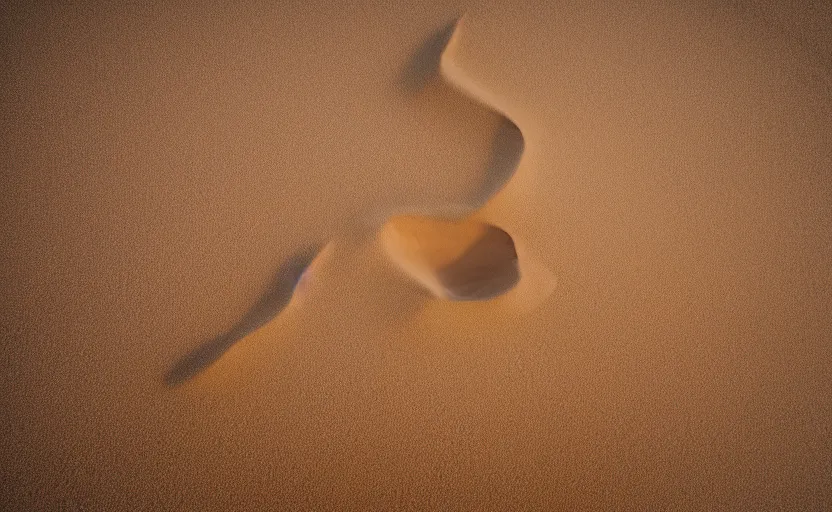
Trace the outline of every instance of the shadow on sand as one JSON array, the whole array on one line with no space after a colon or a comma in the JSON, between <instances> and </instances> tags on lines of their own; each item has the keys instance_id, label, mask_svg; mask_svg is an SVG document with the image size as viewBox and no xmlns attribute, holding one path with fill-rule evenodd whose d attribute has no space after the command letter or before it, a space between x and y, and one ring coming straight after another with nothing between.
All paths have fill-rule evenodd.
<instances>
[{"instance_id":1,"label":"shadow on sand","mask_svg":"<svg viewBox=\"0 0 832 512\"><path fill-rule=\"evenodd\" d=\"M505 230L486 223L484 234L456 260L447 266L436 270L438 279L442 285L449 299L460 301L475 301L492 299L501 295L512 289L520 280L518 257L512 237Z\"/></svg>"},{"instance_id":2,"label":"shadow on sand","mask_svg":"<svg viewBox=\"0 0 832 512\"><path fill-rule=\"evenodd\" d=\"M261 297L229 331L205 342L177 361L164 377L164 383L171 388L184 383L199 374L216 361L237 342L267 323L281 312L289 303L297 285L305 270L320 251L320 247L311 247L297 253L279 268Z\"/></svg>"},{"instance_id":3,"label":"shadow on sand","mask_svg":"<svg viewBox=\"0 0 832 512\"><path fill-rule=\"evenodd\" d=\"M470 207L480 208L509 181L517 169L525 148L524 136L518 126L503 113L471 96L466 92L473 108L485 109L500 117L500 122L493 139L488 163L484 169L481 184L472 193ZM460 89L465 90L464 85L451 83L442 73L442 57L449 49L451 40L459 26L460 20L456 19L449 22L436 31L415 50L403 67L401 73L401 85L408 93L416 93L424 89L428 83L436 79L442 80L446 85L461 93Z\"/></svg>"},{"instance_id":4,"label":"shadow on sand","mask_svg":"<svg viewBox=\"0 0 832 512\"><path fill-rule=\"evenodd\" d=\"M405 64L400 75L401 85L407 92L416 93L422 91L428 83L438 78L470 99L474 108L485 108L502 118L493 140L489 159L481 184L472 194L471 208L479 208L499 191L514 174L524 150L524 137L517 125L499 110L477 98L464 81L460 83L459 76L452 80L442 70L443 55L448 52L461 20L457 19L449 22L431 35L424 43L417 48ZM277 315L289 304L299 279L321 248L315 247L300 252L288 260L276 273L265 293L229 331L203 343L176 363L165 376L164 381L167 386L177 386L196 376L217 360L238 341L264 325ZM476 300L495 296L514 286L518 279L515 253L483 266L481 253L485 254L493 252L496 245L489 239L480 243L452 268L443 269L443 278L454 290L457 300ZM505 233L507 247L513 248L512 238Z\"/></svg>"},{"instance_id":5,"label":"shadow on sand","mask_svg":"<svg viewBox=\"0 0 832 512\"><path fill-rule=\"evenodd\" d=\"M525 145L524 137L517 125L508 119L503 118L493 140L488 163L479 190L476 190L473 199L479 206L483 205L500 190L505 186L515 173L524 151Z\"/></svg>"},{"instance_id":6,"label":"shadow on sand","mask_svg":"<svg viewBox=\"0 0 832 512\"><path fill-rule=\"evenodd\" d=\"M401 77L401 85L409 92L417 92L421 90L433 79L439 75L441 56L456 28L457 21L453 20L435 32L420 46L414 52L402 68Z\"/></svg>"}]
</instances>

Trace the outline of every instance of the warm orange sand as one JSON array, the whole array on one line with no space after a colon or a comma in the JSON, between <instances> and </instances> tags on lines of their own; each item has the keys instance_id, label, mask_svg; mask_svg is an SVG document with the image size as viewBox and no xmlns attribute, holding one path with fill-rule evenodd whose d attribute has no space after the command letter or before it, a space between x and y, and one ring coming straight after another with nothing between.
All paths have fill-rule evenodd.
<instances>
[{"instance_id":1,"label":"warm orange sand","mask_svg":"<svg viewBox=\"0 0 832 512\"><path fill-rule=\"evenodd\" d=\"M3 6L0 20L3 66L2 239L0 510L830 510L832 500L832 3L681 2L675 7L546 2L423 2L245 2L246 8L203 5L47 8ZM521 278L494 300L458 302L434 296L478 273L453 262L475 252L488 273L510 272L516 254ZM475 226L444 246L438 231L403 231L422 241L397 256L391 249L389 217L415 215ZM496 250L471 252L486 237ZM417 252L434 243L436 258Z\"/></svg>"}]
</instances>

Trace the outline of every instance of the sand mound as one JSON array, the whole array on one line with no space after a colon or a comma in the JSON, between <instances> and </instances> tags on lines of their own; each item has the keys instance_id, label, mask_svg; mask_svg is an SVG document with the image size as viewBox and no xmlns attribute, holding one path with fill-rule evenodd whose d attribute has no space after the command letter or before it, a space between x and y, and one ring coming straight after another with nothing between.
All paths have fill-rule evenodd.
<instances>
[{"instance_id":1,"label":"sand mound","mask_svg":"<svg viewBox=\"0 0 832 512\"><path fill-rule=\"evenodd\" d=\"M473 193L469 203L464 205L446 205L436 212L429 212L437 215L455 210L460 213L456 219L414 215L395 215L381 227L379 237L389 256L406 274L439 298L460 301L493 299L514 288L521 278L517 251L511 235L499 227L474 219L472 215L502 189L517 169L524 147L524 138L518 126L494 106L494 98L463 73L455 64L453 58L458 45L461 19L441 30L419 53L414 72L407 83L412 88L424 86L437 74L455 90L475 101L471 104L496 112L501 118L493 143L481 187ZM289 303L307 268L320 257L319 248L302 251L287 261L278 271L264 294L230 330L202 344L178 361L164 378L167 385L178 385L197 375L217 360L236 343L280 314ZM550 293L553 286L545 286L546 294Z\"/></svg>"},{"instance_id":2,"label":"sand mound","mask_svg":"<svg viewBox=\"0 0 832 512\"><path fill-rule=\"evenodd\" d=\"M5 164L2 333L1 510L832 510L829 480L832 362L832 223L830 53L832 11L809 3L707 2L639 7L630 2L576 3L437 2L344 4L312 2L113 4L105 9L19 1L3 19Z\"/></svg>"},{"instance_id":3,"label":"sand mound","mask_svg":"<svg viewBox=\"0 0 832 512\"><path fill-rule=\"evenodd\" d=\"M382 231L382 239L386 249L396 263L412 277L421 283L436 296L453 300L481 300L495 297L512 288L520 278L516 249L512 237L500 228L473 220L463 221L450 221L420 217L402 216L390 220Z\"/></svg>"},{"instance_id":4,"label":"sand mound","mask_svg":"<svg viewBox=\"0 0 832 512\"><path fill-rule=\"evenodd\" d=\"M520 279L516 250L511 236L501 228L469 218L452 220L405 215L392 218L382 229L383 243L393 259L403 270L438 297L456 300L481 300L494 298L511 289ZM481 106L499 114L502 118L493 143L491 155L482 187L476 191L467 207L473 210L483 205L497 193L515 173L524 149L524 138L518 126L494 106L495 102L491 95L463 73L454 62L462 19L438 33L430 43L444 43L438 60L427 51L421 52L420 62L438 65L438 70L422 69L422 75L432 76L437 70L446 83Z\"/></svg>"}]
</instances>

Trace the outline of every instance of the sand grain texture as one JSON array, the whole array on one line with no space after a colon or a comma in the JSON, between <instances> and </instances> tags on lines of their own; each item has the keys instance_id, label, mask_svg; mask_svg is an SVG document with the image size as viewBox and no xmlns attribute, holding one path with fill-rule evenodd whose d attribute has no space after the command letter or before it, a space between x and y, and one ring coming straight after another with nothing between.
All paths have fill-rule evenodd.
<instances>
[{"instance_id":1,"label":"sand grain texture","mask_svg":"<svg viewBox=\"0 0 832 512\"><path fill-rule=\"evenodd\" d=\"M437 2L336 4L314 1L277 4L168 3L129 6L16 4L2 7L3 242L0 251L2 370L0 465L3 510L827 510L832 508L832 343L832 180L829 3L704 2L664 4L537 2ZM435 216L493 226L511 235L522 275L515 287L490 301L439 301L398 268L377 236L387 219L400 215ZM165 386L164 377L185 355L218 338L222 354L178 387ZM290 264L299 252L328 246L306 274ZM472 97L443 80L436 67L478 86ZM289 286L269 284L286 267ZM440 50L452 44L453 62L443 62ZM464 12L463 31L449 31Z\"/></svg>"}]
</instances>

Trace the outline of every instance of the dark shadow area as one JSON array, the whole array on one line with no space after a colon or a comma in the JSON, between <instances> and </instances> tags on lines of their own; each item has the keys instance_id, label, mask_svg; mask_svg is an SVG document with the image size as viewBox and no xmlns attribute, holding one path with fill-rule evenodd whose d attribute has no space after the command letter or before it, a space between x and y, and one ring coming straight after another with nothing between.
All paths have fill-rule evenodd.
<instances>
[{"instance_id":1,"label":"dark shadow area","mask_svg":"<svg viewBox=\"0 0 832 512\"><path fill-rule=\"evenodd\" d=\"M518 127L507 118L503 117L493 140L486 170L483 181L474 199L481 205L487 201L501 189L510 179L514 174L524 151L525 143L522 133Z\"/></svg>"},{"instance_id":2,"label":"dark shadow area","mask_svg":"<svg viewBox=\"0 0 832 512\"><path fill-rule=\"evenodd\" d=\"M441 56L456 27L457 20L452 20L436 32L419 47L412 55L403 68L401 75L401 83L408 92L416 92L422 89L432 79L439 75L439 66Z\"/></svg>"},{"instance_id":3,"label":"dark shadow area","mask_svg":"<svg viewBox=\"0 0 832 512\"><path fill-rule=\"evenodd\" d=\"M438 270L437 276L452 300L469 301L490 299L503 294L512 288L519 282L520 276L518 257L512 237L502 229L489 225L485 234L466 250L464 254L451 264Z\"/></svg>"},{"instance_id":4,"label":"dark shadow area","mask_svg":"<svg viewBox=\"0 0 832 512\"><path fill-rule=\"evenodd\" d=\"M261 297L230 330L201 344L195 349L177 361L165 376L164 381L167 386L177 386L196 376L216 361L239 340L263 326L280 313L290 302L296 286L306 269L320 251L320 247L311 247L297 253L278 269Z\"/></svg>"}]
</instances>

